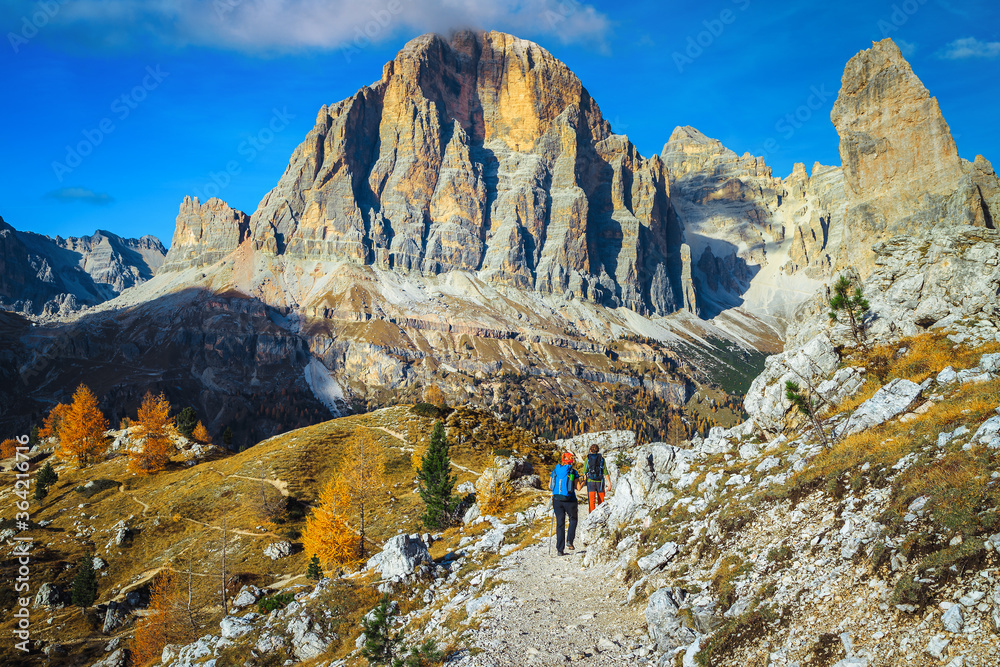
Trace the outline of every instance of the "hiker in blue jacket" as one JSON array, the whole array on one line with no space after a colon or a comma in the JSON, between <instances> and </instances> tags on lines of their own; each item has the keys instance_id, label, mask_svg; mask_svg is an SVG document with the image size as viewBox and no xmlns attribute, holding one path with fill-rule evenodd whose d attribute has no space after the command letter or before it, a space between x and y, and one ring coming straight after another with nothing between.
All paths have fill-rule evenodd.
<instances>
[{"instance_id":1,"label":"hiker in blue jacket","mask_svg":"<svg viewBox=\"0 0 1000 667\"><path fill-rule=\"evenodd\" d=\"M550 487L552 491L552 502L555 515L557 539L556 543L558 555L564 556L564 547L573 550L577 521L577 499L574 490L582 486L580 474L573 468L574 456L571 452L564 452L561 458L561 464L556 466L553 470L550 477ZM568 515L569 520L568 531L564 534L565 519Z\"/></svg>"}]
</instances>

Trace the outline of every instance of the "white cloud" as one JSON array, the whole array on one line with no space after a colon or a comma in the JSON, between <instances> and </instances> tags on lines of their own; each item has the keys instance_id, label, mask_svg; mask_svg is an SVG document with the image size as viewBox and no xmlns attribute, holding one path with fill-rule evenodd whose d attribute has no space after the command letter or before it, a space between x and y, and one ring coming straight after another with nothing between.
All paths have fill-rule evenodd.
<instances>
[{"instance_id":1,"label":"white cloud","mask_svg":"<svg viewBox=\"0 0 1000 667\"><path fill-rule=\"evenodd\" d=\"M959 38L947 45L941 55L942 58L949 59L984 58L992 58L1000 56L1000 42L983 42L974 37Z\"/></svg>"},{"instance_id":2,"label":"white cloud","mask_svg":"<svg viewBox=\"0 0 1000 667\"><path fill-rule=\"evenodd\" d=\"M574 0L333 0L76 0L62 5L51 21L50 31L75 35L77 43L118 48L154 43L178 46L193 45L232 49L247 52L279 52L306 49L328 49L383 42L397 33L447 32L459 28L495 29L526 35L552 37L564 43L583 42L605 49L610 23L607 17L590 5ZM0 13L10 18L17 14L30 15L34 3L27 0L14 0Z\"/></svg>"}]
</instances>

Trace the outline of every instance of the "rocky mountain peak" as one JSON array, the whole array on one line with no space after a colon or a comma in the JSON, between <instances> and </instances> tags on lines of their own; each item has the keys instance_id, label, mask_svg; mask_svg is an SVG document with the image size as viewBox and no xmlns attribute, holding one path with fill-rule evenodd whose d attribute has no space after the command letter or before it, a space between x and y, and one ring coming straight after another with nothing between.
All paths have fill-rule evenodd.
<instances>
[{"instance_id":1,"label":"rocky mountain peak","mask_svg":"<svg viewBox=\"0 0 1000 667\"><path fill-rule=\"evenodd\" d=\"M237 248L240 243L249 236L249 216L241 211L232 208L219 198L211 198L202 204L197 197L185 197L180 206L172 242L160 272L175 271L197 266L213 264Z\"/></svg>"},{"instance_id":2,"label":"rocky mountain peak","mask_svg":"<svg viewBox=\"0 0 1000 667\"><path fill-rule=\"evenodd\" d=\"M847 63L842 79L842 88L830 116L841 137L840 150L848 193L860 199L868 198L889 184L899 187L901 192L950 194L963 174L956 145L936 100L917 77L895 43L887 38L860 52Z\"/></svg>"},{"instance_id":3,"label":"rocky mountain peak","mask_svg":"<svg viewBox=\"0 0 1000 667\"><path fill-rule=\"evenodd\" d=\"M663 314L677 309L681 292L680 233L672 214L665 169L660 159L645 160L625 137L614 134L579 79L562 63L536 44L503 33L464 31L448 39L430 34L411 40L383 70L382 79L348 99L321 109L315 126L295 152L279 185L264 197L249 223L255 249L267 255L294 260L346 260L404 273L435 275L455 270L473 272L492 283L592 300L598 303Z\"/></svg>"},{"instance_id":4,"label":"rocky mountain peak","mask_svg":"<svg viewBox=\"0 0 1000 667\"><path fill-rule=\"evenodd\" d=\"M840 153L843 165L845 192L848 198L845 226L849 246L846 254L865 276L870 271L874 256L870 246L897 233L921 233L938 224L971 224L988 227L993 223L990 202L982 190L996 190L996 177L980 171L959 157L956 145L936 100L918 78L894 42L887 38L860 52L847 63L842 79L842 88L830 116L840 136Z\"/></svg>"},{"instance_id":5,"label":"rocky mountain peak","mask_svg":"<svg viewBox=\"0 0 1000 667\"><path fill-rule=\"evenodd\" d=\"M166 250L156 237L147 235L137 239L123 238L110 232L98 230L92 235L77 237L51 237L29 232L19 232L0 218L0 308L35 314L64 314L84 306L94 305L115 297L124 290L146 282L163 262Z\"/></svg>"}]
</instances>

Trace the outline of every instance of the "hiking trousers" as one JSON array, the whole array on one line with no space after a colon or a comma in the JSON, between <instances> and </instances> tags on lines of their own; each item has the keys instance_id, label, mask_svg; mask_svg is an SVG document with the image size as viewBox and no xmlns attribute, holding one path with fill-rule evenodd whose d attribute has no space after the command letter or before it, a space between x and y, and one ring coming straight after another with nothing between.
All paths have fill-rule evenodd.
<instances>
[{"instance_id":1,"label":"hiking trousers","mask_svg":"<svg viewBox=\"0 0 1000 667\"><path fill-rule=\"evenodd\" d=\"M578 514L578 508L576 500L563 500L553 497L553 508L556 520L556 539L557 552L562 556L566 544L573 545L576 531ZM568 518L568 530L564 535L564 530L567 516Z\"/></svg>"},{"instance_id":2,"label":"hiking trousers","mask_svg":"<svg viewBox=\"0 0 1000 667\"><path fill-rule=\"evenodd\" d=\"M593 512L596 506L601 505L605 500L605 496L604 481L595 481L587 480L589 508L589 512Z\"/></svg>"}]
</instances>

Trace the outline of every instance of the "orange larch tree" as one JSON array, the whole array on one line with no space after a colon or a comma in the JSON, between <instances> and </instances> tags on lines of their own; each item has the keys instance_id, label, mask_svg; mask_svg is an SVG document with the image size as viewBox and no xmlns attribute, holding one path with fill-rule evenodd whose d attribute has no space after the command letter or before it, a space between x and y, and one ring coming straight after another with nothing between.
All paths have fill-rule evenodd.
<instances>
[{"instance_id":1,"label":"orange larch tree","mask_svg":"<svg viewBox=\"0 0 1000 667\"><path fill-rule=\"evenodd\" d=\"M159 660L163 649L168 643L175 643L186 638L183 622L183 606L180 598L175 572L164 568L153 579L150 589L150 600L147 613L137 622L132 641L132 650L133 664L141 666Z\"/></svg>"},{"instance_id":2,"label":"orange larch tree","mask_svg":"<svg viewBox=\"0 0 1000 667\"><path fill-rule=\"evenodd\" d=\"M108 422L99 409L95 395L86 385L81 383L74 394L72 402L58 426L59 447L57 453L62 458L75 457L82 467L97 460L107 450L108 444L104 433L108 428Z\"/></svg>"},{"instance_id":3,"label":"orange larch tree","mask_svg":"<svg viewBox=\"0 0 1000 667\"><path fill-rule=\"evenodd\" d=\"M213 441L206 428L201 421L198 421L192 435L195 440L202 443L209 444Z\"/></svg>"},{"instance_id":4,"label":"orange larch tree","mask_svg":"<svg viewBox=\"0 0 1000 667\"><path fill-rule=\"evenodd\" d=\"M19 443L12 439L4 439L0 445L0 459L5 459L15 457Z\"/></svg>"},{"instance_id":5,"label":"orange larch tree","mask_svg":"<svg viewBox=\"0 0 1000 667\"><path fill-rule=\"evenodd\" d=\"M367 526L371 513L382 505L386 501L385 458L383 449L375 440L367 428L356 429L345 454L345 460L341 465L341 492L346 493L349 503L349 515L360 541L359 558L364 559L366 554Z\"/></svg>"},{"instance_id":6,"label":"orange larch tree","mask_svg":"<svg viewBox=\"0 0 1000 667\"><path fill-rule=\"evenodd\" d=\"M348 520L349 500L346 496L343 479L338 478L331 481L324 487L312 512L306 519L306 526L302 536L304 549L307 555L316 555L326 567L336 565L351 566L360 558L360 537L352 528Z\"/></svg>"},{"instance_id":7,"label":"orange larch tree","mask_svg":"<svg viewBox=\"0 0 1000 667\"><path fill-rule=\"evenodd\" d=\"M143 475L164 469L168 463L175 446L171 437L174 431L174 420L169 416L170 404L162 393L156 396L147 391L138 412L136 435L143 440L142 449L138 451L129 450L129 466L132 471Z\"/></svg>"},{"instance_id":8,"label":"orange larch tree","mask_svg":"<svg viewBox=\"0 0 1000 667\"><path fill-rule=\"evenodd\" d=\"M58 437L59 428L68 411L70 406L66 404L60 403L53 407L44 420L42 428L39 431L39 438Z\"/></svg>"}]
</instances>

